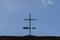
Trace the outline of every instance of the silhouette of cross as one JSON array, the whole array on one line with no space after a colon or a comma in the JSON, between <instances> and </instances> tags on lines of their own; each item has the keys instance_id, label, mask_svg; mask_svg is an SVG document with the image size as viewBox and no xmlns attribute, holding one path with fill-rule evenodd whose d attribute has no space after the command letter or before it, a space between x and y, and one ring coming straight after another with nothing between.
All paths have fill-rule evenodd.
<instances>
[{"instance_id":1,"label":"silhouette of cross","mask_svg":"<svg viewBox=\"0 0 60 40\"><path fill-rule=\"evenodd\" d=\"M29 29L29 35L31 35L31 29L37 29L35 27L31 28L31 22L32 20L36 20L37 19L32 19L31 17L31 13L29 13L29 19L25 19L23 20L29 21L29 27L23 27L23 29Z\"/></svg>"}]
</instances>

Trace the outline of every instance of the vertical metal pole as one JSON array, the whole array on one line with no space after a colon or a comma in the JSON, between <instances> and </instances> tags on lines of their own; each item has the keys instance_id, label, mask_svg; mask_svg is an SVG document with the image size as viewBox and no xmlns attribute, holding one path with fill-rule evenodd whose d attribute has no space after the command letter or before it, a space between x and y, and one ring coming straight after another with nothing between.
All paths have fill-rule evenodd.
<instances>
[{"instance_id":1,"label":"vertical metal pole","mask_svg":"<svg viewBox=\"0 0 60 40\"><path fill-rule=\"evenodd\" d=\"M29 35L31 35L31 13L29 13Z\"/></svg>"}]
</instances>

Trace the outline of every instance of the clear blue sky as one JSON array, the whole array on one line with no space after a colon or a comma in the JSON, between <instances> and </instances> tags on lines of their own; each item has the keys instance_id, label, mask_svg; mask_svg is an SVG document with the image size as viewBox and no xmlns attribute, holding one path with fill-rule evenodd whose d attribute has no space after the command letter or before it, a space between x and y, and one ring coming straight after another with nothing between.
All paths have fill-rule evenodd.
<instances>
[{"instance_id":1,"label":"clear blue sky","mask_svg":"<svg viewBox=\"0 0 60 40\"><path fill-rule=\"evenodd\" d=\"M28 26L28 22L23 20L23 19L28 18L29 13L33 14L32 15L32 18L36 18L37 20L32 22L32 26L37 28L34 30L32 30L32 35L41 36L60 36L60 0L52 0L54 1L50 0L51 1L47 0L42 0L44 1L40 0L0 0L0 35L5 35L10 36L14 35L12 36L18 36L16 35L20 36L27 35L28 34L28 30L23 30L23 28L22 30L23 26Z\"/></svg>"}]
</instances>

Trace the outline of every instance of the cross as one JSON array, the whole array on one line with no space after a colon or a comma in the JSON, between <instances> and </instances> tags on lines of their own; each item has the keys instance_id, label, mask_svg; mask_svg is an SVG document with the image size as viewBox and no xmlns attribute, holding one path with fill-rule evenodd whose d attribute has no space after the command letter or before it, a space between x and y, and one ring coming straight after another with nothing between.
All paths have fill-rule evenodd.
<instances>
[{"instance_id":1,"label":"cross","mask_svg":"<svg viewBox=\"0 0 60 40\"><path fill-rule=\"evenodd\" d=\"M31 26L31 22L32 20L36 20L37 19L33 19L31 17L31 13L29 13L29 19L25 19L23 20L29 21L29 27L23 27L23 29L29 29L29 35L31 35L31 29L33 29L37 29L34 27L32 28Z\"/></svg>"}]
</instances>

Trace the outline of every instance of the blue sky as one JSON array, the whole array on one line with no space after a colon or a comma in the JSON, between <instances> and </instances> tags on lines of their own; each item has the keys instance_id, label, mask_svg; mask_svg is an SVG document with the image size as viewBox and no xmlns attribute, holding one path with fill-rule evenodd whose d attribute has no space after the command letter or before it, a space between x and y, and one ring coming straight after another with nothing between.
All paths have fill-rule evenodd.
<instances>
[{"instance_id":1,"label":"blue sky","mask_svg":"<svg viewBox=\"0 0 60 40\"><path fill-rule=\"evenodd\" d=\"M28 18L29 13L33 14L32 15L32 18L38 19L37 20L32 22L32 26L37 28L34 30L32 30L32 35L41 36L60 36L60 18L59 20L60 16L60 0L0 0L0 35L13 36L11 35L16 36L20 36L27 35L28 34L28 30L23 30L23 26L28 26L28 22L23 20L23 19Z\"/></svg>"}]
</instances>

